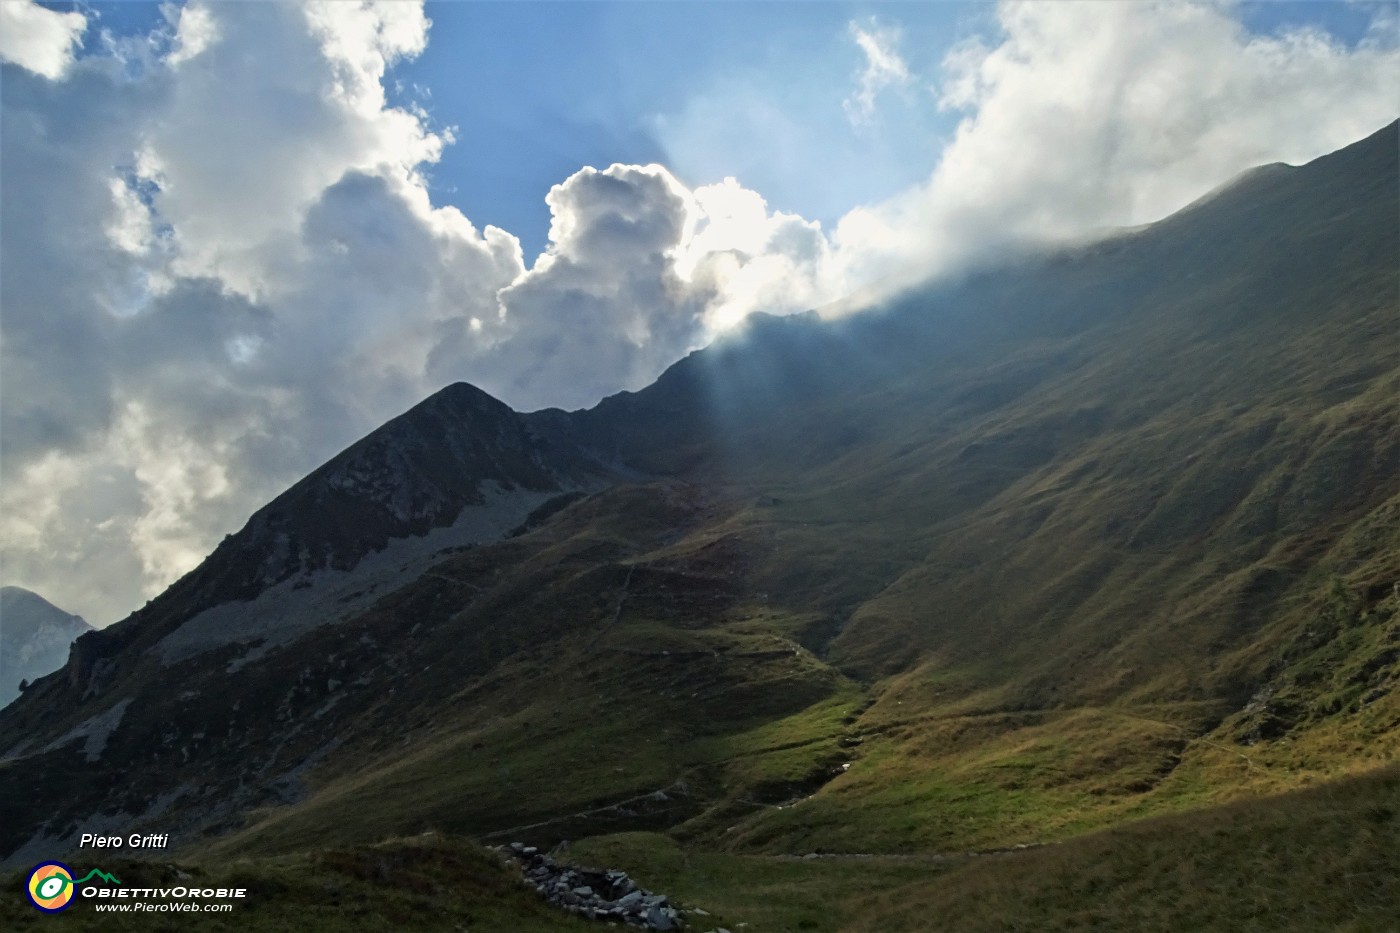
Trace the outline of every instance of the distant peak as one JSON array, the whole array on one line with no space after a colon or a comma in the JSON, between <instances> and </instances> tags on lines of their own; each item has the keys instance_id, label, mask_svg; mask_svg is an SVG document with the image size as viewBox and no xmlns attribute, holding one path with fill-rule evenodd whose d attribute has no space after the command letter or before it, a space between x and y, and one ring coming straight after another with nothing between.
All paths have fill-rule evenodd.
<instances>
[{"instance_id":1,"label":"distant peak","mask_svg":"<svg viewBox=\"0 0 1400 933\"><path fill-rule=\"evenodd\" d=\"M6 601L25 600L35 600L50 606L54 605L36 592L17 586L7 585L0 588L0 594Z\"/></svg>"},{"instance_id":2,"label":"distant peak","mask_svg":"<svg viewBox=\"0 0 1400 933\"><path fill-rule=\"evenodd\" d=\"M25 588L11 585L0 587L0 615L16 612L31 614L37 612L42 613L49 617L58 618L67 617L87 625L86 620L57 606L41 595Z\"/></svg>"}]
</instances>

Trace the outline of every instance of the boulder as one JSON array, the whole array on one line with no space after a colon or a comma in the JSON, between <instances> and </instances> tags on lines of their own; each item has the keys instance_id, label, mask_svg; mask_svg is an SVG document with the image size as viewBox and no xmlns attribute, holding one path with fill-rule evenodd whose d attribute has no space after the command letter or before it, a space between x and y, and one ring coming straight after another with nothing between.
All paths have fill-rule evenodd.
<instances>
[{"instance_id":1,"label":"boulder","mask_svg":"<svg viewBox=\"0 0 1400 933\"><path fill-rule=\"evenodd\" d=\"M656 931L672 931L678 929L676 921L667 911L659 907L652 907L647 910L644 919L649 929Z\"/></svg>"}]
</instances>

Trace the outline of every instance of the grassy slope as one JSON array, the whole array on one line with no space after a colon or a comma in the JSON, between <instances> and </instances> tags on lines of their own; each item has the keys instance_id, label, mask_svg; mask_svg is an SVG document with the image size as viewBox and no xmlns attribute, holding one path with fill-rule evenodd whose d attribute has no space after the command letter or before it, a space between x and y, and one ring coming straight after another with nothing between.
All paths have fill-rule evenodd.
<instances>
[{"instance_id":1,"label":"grassy slope","mask_svg":"<svg viewBox=\"0 0 1400 933\"><path fill-rule=\"evenodd\" d=\"M697 851L655 832L600 836L574 844L570 856L576 863L626 868L643 885L707 913L690 915L698 930L722 925L755 933L864 933L877 930L1036 931L1075 930L1388 931L1400 905L1400 773L1393 768L1304 791L1155 819L1037 849L981 855L808 859ZM368 846L330 848L296 855L168 864L104 860L101 865L128 885L183 885L246 887L251 897L229 914L205 917L187 915L98 915L83 901L58 917L42 917L24 902L18 873L0 885L0 918L6 929L259 930L431 930L524 933L595 929L546 906L491 855L458 838L425 836Z\"/></svg>"},{"instance_id":2,"label":"grassy slope","mask_svg":"<svg viewBox=\"0 0 1400 933\"><path fill-rule=\"evenodd\" d=\"M752 534L774 541L755 584L845 618L829 660L871 682L875 702L855 727L868 737L853 768L798 809L759 813L715 841L780 851L956 848L1056 838L1130 817L1284 788L1393 760L1400 751L1400 699L1396 695L1400 603L1389 585L1400 577L1400 429L1393 171L1368 203L1308 190L1300 230L1230 243L1222 250L1240 270L1158 282L1127 297L1121 314L1053 338L1056 317L1097 303L1127 262L1084 268L1051 295L1069 295L1041 321L1023 313L1019 323L1048 335L1039 342L1024 339L990 371L981 355L965 370L955 361L917 385L893 386L883 398L845 400L865 437L853 451L783 486ZM1014 281L975 314L1036 306ZM910 411L929 411L931 425L912 429ZM1158 234L1174 237L1179 217ZM1332 229L1355 227L1329 243Z\"/></svg>"},{"instance_id":3,"label":"grassy slope","mask_svg":"<svg viewBox=\"0 0 1400 933\"><path fill-rule=\"evenodd\" d=\"M1043 848L976 856L805 859L697 851L655 832L600 836L574 844L570 856L576 863L624 867L644 885L708 913L690 918L698 929L721 925L757 933L800 931L859 933L878 930L1037 931L1072 930L1387 930L1400 905L1400 775L1394 768L1304 791L1146 821ZM490 855L459 839L431 836L294 855L206 863L181 860L178 882L174 865L104 860L103 866L129 884L245 886L252 896L233 913L215 917L97 915L82 902L58 918L42 917L23 903L18 876L8 878L0 895L0 915L9 930L58 925L71 929L350 930L399 929L499 931L568 931L594 928L547 908Z\"/></svg>"},{"instance_id":4,"label":"grassy slope","mask_svg":"<svg viewBox=\"0 0 1400 933\"><path fill-rule=\"evenodd\" d=\"M990 931L1123 930L1146 931L1380 931L1392 929L1400 904L1400 773L1393 768L1318 788L1150 820L1041 848L978 856L810 860L688 851L663 836L639 833L591 839L573 847L577 859L626 867L643 883L705 907L732 928L742 921L751 933L770 931Z\"/></svg>"}]
</instances>

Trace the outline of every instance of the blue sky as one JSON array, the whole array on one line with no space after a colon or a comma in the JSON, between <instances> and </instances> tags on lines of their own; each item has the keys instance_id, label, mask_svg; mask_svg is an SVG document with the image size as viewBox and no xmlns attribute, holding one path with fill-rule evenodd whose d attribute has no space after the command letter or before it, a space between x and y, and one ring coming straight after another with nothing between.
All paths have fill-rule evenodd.
<instances>
[{"instance_id":1,"label":"blue sky","mask_svg":"<svg viewBox=\"0 0 1400 933\"><path fill-rule=\"evenodd\" d=\"M692 187L736 176L778 208L832 223L852 205L892 194L925 176L937 134L951 131L954 121L926 106L901 108L872 131L854 132L840 107L862 57L847 35L851 20L897 18L904 31L902 44L916 71L933 64L941 50L987 14L986 8L953 4L908 5L895 8L833 3L623 3L430 4L434 39L424 56L397 69L402 80L430 88L433 118L461 127L460 139L434 171L434 186L482 220L499 223L540 246L549 219L539 194L583 164L663 162ZM728 108L741 93L751 109L723 121L711 119L713 109ZM845 169L842 183L832 185L833 169ZM780 119L762 119L767 107Z\"/></svg>"},{"instance_id":2,"label":"blue sky","mask_svg":"<svg viewBox=\"0 0 1400 933\"><path fill-rule=\"evenodd\" d=\"M392 102L423 107L438 127L454 127L456 140L429 171L433 201L457 205L479 225L494 224L518 235L528 258L544 247L550 219L542 194L584 165L661 162L691 187L733 176L764 195L771 206L831 225L852 206L889 197L921 180L957 125L957 114L938 111L932 79L943 54L960 39L997 32L993 4L932 2L615 2L490 0L426 3L432 27L426 52L395 67L387 84ZM927 82L888 97L874 126L853 126L840 105L863 58L848 36L850 22L878 23L900 29L899 49L914 74ZM1255 34L1313 24L1351 45L1364 37L1378 3L1272 2L1238 4L1238 19ZM163 20L157 2L82 3L45 3L53 9L86 9L100 14L99 25L121 36L144 33Z\"/></svg>"},{"instance_id":3,"label":"blue sky","mask_svg":"<svg viewBox=\"0 0 1400 933\"><path fill-rule=\"evenodd\" d=\"M854 129L840 106L863 57L848 35L851 21L885 23L901 29L901 47L914 73L932 74L948 45L992 24L992 6L972 3L700 2L489 2L426 3L432 27L426 52L396 65L386 86L394 103L423 107L437 127L454 127L456 140L430 172L434 201L459 205L477 224L495 224L520 236L528 257L543 249L550 219L542 194L584 165L661 162L692 186L734 177L764 193L772 206L831 224L854 204L892 195L926 175L933 153L957 121L929 106L932 90L923 88L896 98L879 126ZM164 22L158 3L46 2L55 10L84 9L98 15L88 36L102 27L119 36L141 35ZM737 120L715 121L712 115L742 94L751 109Z\"/></svg>"},{"instance_id":4,"label":"blue sky","mask_svg":"<svg viewBox=\"0 0 1400 933\"><path fill-rule=\"evenodd\" d=\"M439 123L459 127L459 138L432 172L434 197L458 205L473 219L503 227L520 236L529 256L543 248L550 217L540 194L584 164L663 162L691 187L732 176L764 195L771 206L831 225L853 205L884 199L920 181L957 124L957 115L937 110L931 81L947 48L969 36L996 31L993 4L949 2L838 3L807 0L764 2L552 2L494 0L426 4L434 29L425 54L396 68L395 75ZM848 23L873 21L900 29L900 49L914 75L928 76L930 84L886 101L881 120L873 127L853 127L840 106L863 59L849 38ZM1365 35L1378 4L1341 2L1274 2L1240 3L1240 21L1259 35L1310 23L1353 45ZM710 118L740 95L748 102L747 118L731 122Z\"/></svg>"}]
</instances>

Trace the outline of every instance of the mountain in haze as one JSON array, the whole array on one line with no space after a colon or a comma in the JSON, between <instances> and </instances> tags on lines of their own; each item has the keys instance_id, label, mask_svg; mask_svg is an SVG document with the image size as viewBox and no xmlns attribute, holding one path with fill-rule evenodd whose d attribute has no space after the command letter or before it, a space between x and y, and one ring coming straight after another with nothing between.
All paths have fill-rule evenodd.
<instances>
[{"instance_id":1,"label":"mountain in haze","mask_svg":"<svg viewBox=\"0 0 1400 933\"><path fill-rule=\"evenodd\" d=\"M433 831L546 844L644 828L704 852L949 852L1043 841L1244 796L1285 791L1389 762L1400 752L1400 461L1396 125L1303 167L1262 167L1157 224L949 283L925 286L848 319L753 317L741 330L677 363L650 386L581 411L520 414L466 384L450 386L341 453L250 518L197 568L127 620L79 639L67 663L0 714L0 855L12 863L59 856L81 831L158 831L209 857L294 852Z\"/></svg>"},{"instance_id":2,"label":"mountain in haze","mask_svg":"<svg viewBox=\"0 0 1400 933\"><path fill-rule=\"evenodd\" d=\"M20 587L0 586L0 707L19 696L21 681L32 681L63 667L74 639L93 630L80 616L64 612L37 594Z\"/></svg>"}]
</instances>

